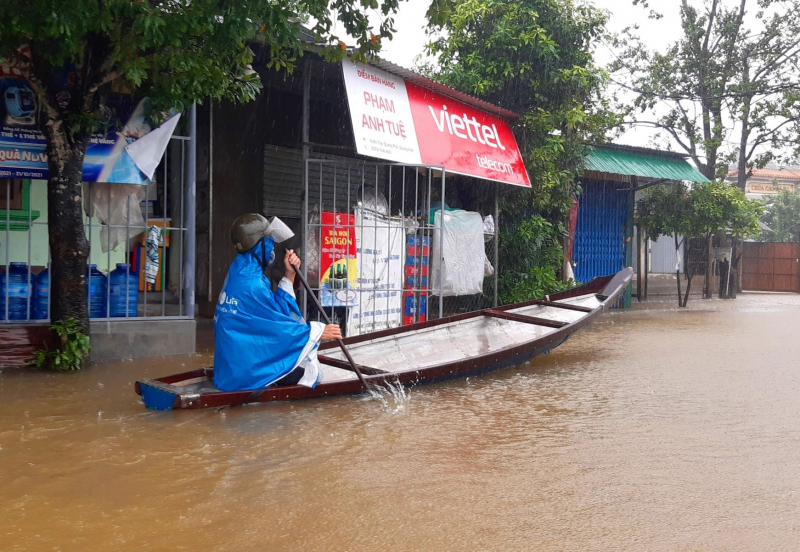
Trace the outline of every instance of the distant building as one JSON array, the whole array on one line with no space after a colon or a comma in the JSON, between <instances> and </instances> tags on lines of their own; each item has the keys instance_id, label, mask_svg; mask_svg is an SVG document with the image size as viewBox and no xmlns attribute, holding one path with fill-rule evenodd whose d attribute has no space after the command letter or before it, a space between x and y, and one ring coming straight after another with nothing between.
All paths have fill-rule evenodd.
<instances>
[{"instance_id":1,"label":"distant building","mask_svg":"<svg viewBox=\"0 0 800 552\"><path fill-rule=\"evenodd\" d=\"M800 187L800 166L790 166L780 167L776 165L768 165L767 167L759 169L753 169L747 180L745 192L747 197L752 200L762 200L778 194L780 190L797 191ZM727 174L726 180L730 182L736 182L738 177L738 171L734 169Z\"/></svg>"}]
</instances>

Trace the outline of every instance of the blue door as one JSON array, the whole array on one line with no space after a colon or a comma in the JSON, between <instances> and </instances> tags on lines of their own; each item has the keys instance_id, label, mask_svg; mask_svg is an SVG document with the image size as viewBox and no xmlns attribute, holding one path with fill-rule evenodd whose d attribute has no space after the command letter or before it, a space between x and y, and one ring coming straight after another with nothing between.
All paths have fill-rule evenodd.
<instances>
[{"instance_id":1,"label":"blue door","mask_svg":"<svg viewBox=\"0 0 800 552\"><path fill-rule=\"evenodd\" d=\"M587 282L596 277L615 273L624 268L625 256L625 239L628 195L628 184L621 182L598 181L585 179L582 183L583 193L578 197L579 207L573 255L575 279L580 282Z\"/></svg>"}]
</instances>

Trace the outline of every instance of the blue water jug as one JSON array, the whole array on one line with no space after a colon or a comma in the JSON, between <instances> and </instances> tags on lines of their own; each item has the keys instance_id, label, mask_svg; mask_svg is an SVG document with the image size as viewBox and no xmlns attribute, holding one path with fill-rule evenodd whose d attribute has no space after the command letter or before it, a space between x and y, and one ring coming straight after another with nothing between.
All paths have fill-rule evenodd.
<instances>
[{"instance_id":1,"label":"blue water jug","mask_svg":"<svg viewBox=\"0 0 800 552\"><path fill-rule=\"evenodd\" d=\"M6 310L9 320L24 320L29 319L32 305L32 293L36 278L35 274L30 272L26 263L11 262L7 271L0 273L0 319L6 319ZM8 305L5 304L8 296Z\"/></svg>"},{"instance_id":2,"label":"blue water jug","mask_svg":"<svg viewBox=\"0 0 800 552\"><path fill-rule=\"evenodd\" d=\"M37 277L33 292L33 305L32 318L38 320L49 319L49 270L45 268Z\"/></svg>"},{"instance_id":3,"label":"blue water jug","mask_svg":"<svg viewBox=\"0 0 800 552\"><path fill-rule=\"evenodd\" d=\"M107 317L107 277L98 269L96 264L92 264L87 271L87 277L86 281L89 304L89 310L90 318L103 318Z\"/></svg>"},{"instance_id":4,"label":"blue water jug","mask_svg":"<svg viewBox=\"0 0 800 552\"><path fill-rule=\"evenodd\" d=\"M138 313L138 276L130 270L130 265L126 263L116 263L117 268L110 273L109 278L109 292L110 296L109 309L109 317L136 317Z\"/></svg>"}]
</instances>

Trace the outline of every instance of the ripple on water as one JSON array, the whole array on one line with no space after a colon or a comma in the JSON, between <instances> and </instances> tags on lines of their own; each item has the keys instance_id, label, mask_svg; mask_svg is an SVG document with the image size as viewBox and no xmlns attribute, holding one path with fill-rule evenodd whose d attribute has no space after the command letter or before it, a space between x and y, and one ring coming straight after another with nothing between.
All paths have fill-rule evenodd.
<instances>
[{"instance_id":1,"label":"ripple on water","mask_svg":"<svg viewBox=\"0 0 800 552\"><path fill-rule=\"evenodd\" d=\"M740 302L699 303L686 310L655 310L608 314L550 354L525 365L477 377L409 388L394 386L366 395L208 411L146 412L132 391L133 380L174 372L175 359L111 363L66 378L49 374L0 374L0 503L5 506L0 538L8 550L80 549L91 550L193 549L290 551L365 550L579 550L795 550L800 529L800 400L800 340L796 339L800 296L743 296ZM181 358L186 370L210 364L208 356Z\"/></svg>"}]
</instances>

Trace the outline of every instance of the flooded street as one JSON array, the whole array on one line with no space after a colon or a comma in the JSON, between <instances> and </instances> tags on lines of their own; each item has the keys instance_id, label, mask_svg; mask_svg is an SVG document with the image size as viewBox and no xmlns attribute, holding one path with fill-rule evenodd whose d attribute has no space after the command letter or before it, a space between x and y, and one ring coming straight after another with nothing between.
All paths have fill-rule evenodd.
<instances>
[{"instance_id":1,"label":"flooded street","mask_svg":"<svg viewBox=\"0 0 800 552\"><path fill-rule=\"evenodd\" d=\"M735 302L693 302L688 310L659 309L607 314L549 355L520 366L472 378L413 388L403 397L387 395L384 401L357 396L209 411L147 412L133 391L133 380L210 365L210 355L103 364L73 376L5 370L0 379L0 551L138 551L145 550L386 551L797 550L800 539L800 295L746 295Z\"/></svg>"}]
</instances>

